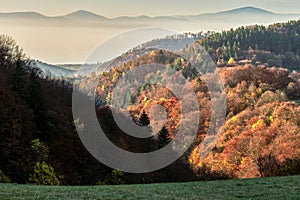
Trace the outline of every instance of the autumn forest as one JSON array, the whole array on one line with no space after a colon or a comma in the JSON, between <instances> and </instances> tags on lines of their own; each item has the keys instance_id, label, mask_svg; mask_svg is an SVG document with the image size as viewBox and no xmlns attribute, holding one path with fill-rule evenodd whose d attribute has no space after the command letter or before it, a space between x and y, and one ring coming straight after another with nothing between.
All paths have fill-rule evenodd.
<instances>
[{"instance_id":1,"label":"autumn forest","mask_svg":"<svg viewBox=\"0 0 300 200\"><path fill-rule=\"evenodd\" d=\"M164 65L183 75L196 95L199 107L200 118L193 118L193 113L186 113L189 119L195 120L198 124L197 134L192 144L181 157L167 167L153 172L143 173L127 173L107 167L91 155L82 143L76 130L76 123L72 114L72 95L74 80L58 78L45 74L33 64L13 38L4 35L0 36L0 182L44 184L42 185L88 185L175 182L249 178L295 175L300 175L300 20L266 26L248 26L221 32L212 32L195 34L196 42L181 49L192 60L202 55L204 50L209 53L216 66L222 80L226 97L226 106L225 121L218 139L206 157L199 157L201 146L212 123L212 105L215 101L208 89L207 83L200 72L186 59L168 51L143 47L144 54L124 63L115 62L115 66L99 74L95 72L86 77L82 77L80 88L84 91L90 91L93 82L97 81L95 108L98 120L107 137L116 145L127 151L141 153L154 151L163 147L173 140L180 124L185 122L181 120L180 101L169 89L156 84L144 84L129 97L130 103L125 110L130 113L130 119L140 126L149 126L154 134L147 139L133 138L120 129L114 120L112 110L113 89L117 83L125 74L141 65L156 63ZM151 109L155 104L165 108L167 121L163 122L153 116ZM160 71L147 74L150 82L159 75L168 81L169 76ZM123 54L120 58L134 54L140 50L136 49ZM117 114L125 118L124 110L119 110ZM210 70L201 68L202 73ZM129 90L125 84L123 90ZM197 49L200 44L204 49ZM189 94L184 94L188 100ZM191 102L189 107L195 106Z\"/></svg>"}]
</instances>

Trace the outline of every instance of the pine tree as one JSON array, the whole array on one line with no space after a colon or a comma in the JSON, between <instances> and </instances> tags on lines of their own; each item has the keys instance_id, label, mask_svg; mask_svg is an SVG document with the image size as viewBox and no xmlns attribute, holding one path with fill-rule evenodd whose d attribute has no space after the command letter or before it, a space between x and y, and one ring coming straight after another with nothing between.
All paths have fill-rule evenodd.
<instances>
[{"instance_id":1,"label":"pine tree","mask_svg":"<svg viewBox=\"0 0 300 200\"><path fill-rule=\"evenodd\" d=\"M149 135L149 139L148 137L145 141L145 150L146 152L150 152L156 150L157 148L157 143L152 133L152 127L150 125L150 121L148 116L145 111L143 111L140 117L137 122L139 126L147 127L146 128L147 132Z\"/></svg>"},{"instance_id":2,"label":"pine tree","mask_svg":"<svg viewBox=\"0 0 300 200\"><path fill-rule=\"evenodd\" d=\"M141 126L146 126L150 125L150 121L148 116L144 110L140 117L138 121L138 124Z\"/></svg>"},{"instance_id":3,"label":"pine tree","mask_svg":"<svg viewBox=\"0 0 300 200\"><path fill-rule=\"evenodd\" d=\"M161 148L167 145L171 140L170 135L166 127L164 125L163 127L158 134L157 138L157 142L160 149Z\"/></svg>"}]
</instances>

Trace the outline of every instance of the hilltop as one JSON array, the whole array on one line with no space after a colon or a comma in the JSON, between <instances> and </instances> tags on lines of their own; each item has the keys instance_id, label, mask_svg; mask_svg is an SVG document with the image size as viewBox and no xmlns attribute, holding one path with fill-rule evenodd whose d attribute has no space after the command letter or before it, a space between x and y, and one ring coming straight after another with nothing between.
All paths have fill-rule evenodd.
<instances>
[{"instance_id":1,"label":"hilltop","mask_svg":"<svg viewBox=\"0 0 300 200\"><path fill-rule=\"evenodd\" d=\"M296 21L291 21L287 23L278 23L267 26L260 25L246 26L247 27L242 26L236 29L232 29L228 31L213 33L208 37L200 40L199 43L204 46L213 58L220 66L224 66L229 59L232 58L232 65L236 64L233 59L237 61L244 60L248 60L250 63L259 65L265 63L270 66L282 67L291 70L299 70L300 62L299 55L300 57L300 47L299 49L300 39L299 35L300 33L299 24L300 26L300 20Z\"/></svg>"},{"instance_id":2,"label":"hilltop","mask_svg":"<svg viewBox=\"0 0 300 200\"><path fill-rule=\"evenodd\" d=\"M255 14L266 15L270 15L275 14L275 13L262 9L256 7L248 6L246 7L238 8L226 11L215 13L220 15L225 14Z\"/></svg>"}]
</instances>

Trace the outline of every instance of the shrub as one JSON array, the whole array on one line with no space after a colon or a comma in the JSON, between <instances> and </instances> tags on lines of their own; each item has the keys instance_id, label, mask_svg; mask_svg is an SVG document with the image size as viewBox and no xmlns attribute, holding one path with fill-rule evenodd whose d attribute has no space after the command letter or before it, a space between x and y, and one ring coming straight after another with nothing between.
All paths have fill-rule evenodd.
<instances>
[{"instance_id":1,"label":"shrub","mask_svg":"<svg viewBox=\"0 0 300 200\"><path fill-rule=\"evenodd\" d=\"M104 184L109 185L118 185L123 184L125 183L122 178L123 178L124 174L124 173L118 170L113 170L111 174L109 174L105 177Z\"/></svg>"},{"instance_id":2,"label":"shrub","mask_svg":"<svg viewBox=\"0 0 300 200\"><path fill-rule=\"evenodd\" d=\"M54 169L49 165L45 162L44 161L42 162L36 162L35 167L34 165L32 173L29 176L28 182L30 183L42 185L60 185L60 182L55 173Z\"/></svg>"}]
</instances>

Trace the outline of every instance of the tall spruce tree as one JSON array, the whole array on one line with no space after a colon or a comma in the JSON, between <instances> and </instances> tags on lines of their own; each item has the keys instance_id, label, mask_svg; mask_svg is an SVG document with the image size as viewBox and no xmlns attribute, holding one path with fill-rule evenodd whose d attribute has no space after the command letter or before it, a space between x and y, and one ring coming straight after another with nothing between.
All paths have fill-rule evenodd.
<instances>
[{"instance_id":1,"label":"tall spruce tree","mask_svg":"<svg viewBox=\"0 0 300 200\"><path fill-rule=\"evenodd\" d=\"M157 144L155 138L153 136L152 131L152 127L150 125L150 120L148 116L144 110L138 120L138 125L143 126L141 127L146 127L149 134L149 138L147 138L143 141L145 141L145 152L149 152L153 151L157 149Z\"/></svg>"},{"instance_id":2,"label":"tall spruce tree","mask_svg":"<svg viewBox=\"0 0 300 200\"><path fill-rule=\"evenodd\" d=\"M164 125L163 127L160 131L157 136L157 143L159 148L161 148L167 145L171 140L170 135L166 127Z\"/></svg>"},{"instance_id":3,"label":"tall spruce tree","mask_svg":"<svg viewBox=\"0 0 300 200\"><path fill-rule=\"evenodd\" d=\"M149 126L150 125L150 121L148 116L145 111L143 111L138 121L138 124L141 126Z\"/></svg>"}]
</instances>

